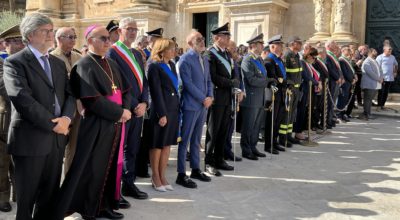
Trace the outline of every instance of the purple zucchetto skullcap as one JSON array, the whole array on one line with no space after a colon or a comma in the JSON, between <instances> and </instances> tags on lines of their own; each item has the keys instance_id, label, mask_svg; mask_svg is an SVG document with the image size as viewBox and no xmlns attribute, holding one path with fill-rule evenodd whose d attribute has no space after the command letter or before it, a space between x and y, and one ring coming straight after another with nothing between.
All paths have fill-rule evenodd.
<instances>
[{"instance_id":1,"label":"purple zucchetto skullcap","mask_svg":"<svg viewBox=\"0 0 400 220\"><path fill-rule=\"evenodd\" d=\"M88 35L96 28L102 26L98 24L93 24L95 25L92 25L88 27L87 26L87 30L86 28L84 35L85 33L85 39L87 39Z\"/></svg>"}]
</instances>

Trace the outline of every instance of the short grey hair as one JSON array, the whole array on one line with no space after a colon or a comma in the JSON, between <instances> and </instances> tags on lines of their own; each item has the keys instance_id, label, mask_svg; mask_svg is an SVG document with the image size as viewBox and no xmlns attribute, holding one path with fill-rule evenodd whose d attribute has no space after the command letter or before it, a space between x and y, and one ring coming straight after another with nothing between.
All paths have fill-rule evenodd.
<instances>
[{"instance_id":1,"label":"short grey hair","mask_svg":"<svg viewBox=\"0 0 400 220\"><path fill-rule=\"evenodd\" d=\"M140 43L141 44L146 38L147 40L147 36L143 35L141 35L137 37L134 43L134 47L138 47Z\"/></svg>"},{"instance_id":2,"label":"short grey hair","mask_svg":"<svg viewBox=\"0 0 400 220\"><path fill-rule=\"evenodd\" d=\"M26 43L30 42L29 41L29 38L28 38L31 33L35 31L41 26L49 24L53 25L53 23L49 17L45 15L38 13L33 13L24 17L21 22L20 27L20 31L22 36L22 40Z\"/></svg>"},{"instance_id":3,"label":"short grey hair","mask_svg":"<svg viewBox=\"0 0 400 220\"><path fill-rule=\"evenodd\" d=\"M329 40L325 42L325 47L326 49L330 48L334 45L336 45L336 42L334 40L330 39Z\"/></svg>"},{"instance_id":4,"label":"short grey hair","mask_svg":"<svg viewBox=\"0 0 400 220\"><path fill-rule=\"evenodd\" d=\"M136 21L131 17L124 17L126 18L122 18L119 23L119 28L125 28L128 24L132 23L136 23Z\"/></svg>"}]
</instances>

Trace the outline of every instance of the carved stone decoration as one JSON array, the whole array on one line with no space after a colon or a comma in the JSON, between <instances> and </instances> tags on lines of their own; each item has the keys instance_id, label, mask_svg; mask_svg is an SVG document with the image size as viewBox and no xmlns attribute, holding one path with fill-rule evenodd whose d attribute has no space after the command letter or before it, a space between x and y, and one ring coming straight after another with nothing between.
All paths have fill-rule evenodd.
<instances>
[{"instance_id":1,"label":"carved stone decoration","mask_svg":"<svg viewBox=\"0 0 400 220\"><path fill-rule=\"evenodd\" d=\"M315 8L314 9L315 15L314 26L316 31L310 41L319 41L324 40L329 37L330 37L330 26L331 18L332 4L332 0L313 0Z\"/></svg>"},{"instance_id":2,"label":"carved stone decoration","mask_svg":"<svg viewBox=\"0 0 400 220\"><path fill-rule=\"evenodd\" d=\"M350 32L351 30L351 25L352 5L352 0L339 0L336 2L335 9L334 27L334 32Z\"/></svg>"},{"instance_id":3,"label":"carved stone decoration","mask_svg":"<svg viewBox=\"0 0 400 220\"><path fill-rule=\"evenodd\" d=\"M332 34L332 38L338 42L349 43L357 42L356 38L355 37L352 32L352 8L353 0L336 0L335 3L333 12L334 16L333 22L334 24L334 31Z\"/></svg>"}]
</instances>

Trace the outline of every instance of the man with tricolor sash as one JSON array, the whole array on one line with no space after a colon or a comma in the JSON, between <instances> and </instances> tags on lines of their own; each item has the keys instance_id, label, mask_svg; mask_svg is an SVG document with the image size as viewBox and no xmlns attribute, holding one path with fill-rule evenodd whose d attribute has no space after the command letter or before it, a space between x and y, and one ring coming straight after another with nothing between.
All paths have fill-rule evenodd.
<instances>
[{"instance_id":1,"label":"man with tricolor sash","mask_svg":"<svg viewBox=\"0 0 400 220\"><path fill-rule=\"evenodd\" d=\"M246 93L246 97L240 104L242 113L241 114L242 118L241 137L240 143L242 151L242 156L250 160L258 160L258 157L265 157L266 155L258 151L257 147L258 138L262 121L262 117L264 113L265 99L265 89L270 83L275 81L275 79L267 77L267 71L264 66L261 56L264 46L263 35L262 33L246 41L249 45L249 52L243 59L241 66L244 86Z\"/></svg>"},{"instance_id":2,"label":"man with tricolor sash","mask_svg":"<svg viewBox=\"0 0 400 220\"><path fill-rule=\"evenodd\" d=\"M351 86L356 82L355 77L356 77L354 68L353 67L351 59L351 51L349 45L344 45L341 49L341 55L339 58L339 63L343 74L344 80L343 84L341 86L341 92L338 97L338 101L337 106L339 110L338 117L343 121L348 122L349 120L348 116L344 113L346 113L347 105L348 104L351 90Z\"/></svg>"},{"instance_id":3,"label":"man with tricolor sash","mask_svg":"<svg viewBox=\"0 0 400 220\"><path fill-rule=\"evenodd\" d=\"M136 178L136 162L141 144L141 136L143 120L143 117L148 105L149 94L148 93L148 85L146 77L144 74L144 67L141 53L135 49L131 48L131 44L135 41L138 29L136 21L132 17L127 17L120 20L118 32L119 32L119 41L113 44L107 54L107 56L114 60L120 67L122 75L128 80L129 84L132 88L130 92L132 97L130 109L134 116L127 124L126 143L124 147L124 169L122 179L122 194L137 199L145 199L149 196L137 188L134 183Z\"/></svg>"},{"instance_id":4,"label":"man with tricolor sash","mask_svg":"<svg viewBox=\"0 0 400 220\"><path fill-rule=\"evenodd\" d=\"M343 82L343 77L339 61L336 55L335 56L335 51L339 49L336 42L332 40L328 40L325 44L325 46L327 53L326 65L328 69L329 75L329 90L328 97L331 96L331 98L328 98L328 116L327 123L328 127L335 127L336 125L336 117L334 114L334 109L337 97L338 91L340 86Z\"/></svg>"}]
</instances>

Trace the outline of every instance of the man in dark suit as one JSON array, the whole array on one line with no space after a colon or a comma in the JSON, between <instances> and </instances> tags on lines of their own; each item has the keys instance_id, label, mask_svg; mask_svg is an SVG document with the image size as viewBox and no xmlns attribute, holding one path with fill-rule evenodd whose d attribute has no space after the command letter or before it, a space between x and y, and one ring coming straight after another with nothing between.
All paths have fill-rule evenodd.
<instances>
[{"instance_id":1,"label":"man in dark suit","mask_svg":"<svg viewBox=\"0 0 400 220\"><path fill-rule=\"evenodd\" d=\"M147 109L149 96L148 91L148 84L147 79L144 73L144 68L141 53L130 46L136 39L138 29L136 21L132 17L127 17L120 20L118 31L119 33L119 40L111 48L106 55L114 60L119 65L121 72L129 82L131 88L130 93L132 97L130 110L136 115L127 124L126 143L124 147L124 169L122 179L122 194L126 196L130 196L137 199L144 199L149 198L147 194L139 190L134 183L136 176L136 166L141 143L141 136L143 121L143 117ZM124 207L124 203L127 205L126 201L122 200L120 206ZM144 158L148 154L148 150L143 156Z\"/></svg>"},{"instance_id":2,"label":"man in dark suit","mask_svg":"<svg viewBox=\"0 0 400 220\"><path fill-rule=\"evenodd\" d=\"M237 76L233 72L233 61L226 50L230 39L229 23L228 23L212 31L214 44L207 52L209 57L211 79L214 85L214 102L208 114L206 140L206 155L205 162L208 166L207 171L217 176L223 175L216 169L227 170L233 170L233 167L226 163L223 157L225 143L229 130L230 119L232 112L232 90L239 87L240 82Z\"/></svg>"},{"instance_id":3,"label":"man in dark suit","mask_svg":"<svg viewBox=\"0 0 400 220\"><path fill-rule=\"evenodd\" d=\"M209 64L201 54L205 49L204 37L198 32L192 32L187 38L187 43L190 48L189 51L182 56L179 61L179 70L183 85L182 98L182 106L183 118L181 130L182 141L179 143L178 152L178 167L177 165L178 176L176 182L178 184L188 188L196 188L197 184L188 177L186 175L186 171L185 167L187 146L190 142L190 166L192 170L190 177L202 181L207 182L211 181L211 178L204 174L200 169L200 143L207 110L211 105L213 100L212 85L209 70Z\"/></svg>"},{"instance_id":4,"label":"man in dark suit","mask_svg":"<svg viewBox=\"0 0 400 220\"><path fill-rule=\"evenodd\" d=\"M265 68L261 57L260 56L264 46L263 35L262 33L246 41L249 45L249 52L243 59L241 66L245 91L246 91L246 96L241 104L242 118L241 138L240 143L242 150L242 156L250 160L258 160L258 157L265 157L266 155L260 152L256 148L262 120L262 116L264 112L265 98L265 89L269 83L275 81L273 78L267 79L267 72Z\"/></svg>"},{"instance_id":5,"label":"man in dark suit","mask_svg":"<svg viewBox=\"0 0 400 220\"><path fill-rule=\"evenodd\" d=\"M70 92L68 85L67 70L63 62L48 53L48 49L53 45L54 37L52 21L47 16L37 13L33 13L23 19L20 28L23 40L27 44L27 48L7 58L4 64L4 80L6 89L12 104L12 114L8 140L8 153L10 153L15 164L15 174L18 199L16 220L27 220L32 219L32 211L35 206L33 219L49 219L48 212L54 202L54 198L59 189L63 158L67 137L69 125L75 111L75 101Z\"/></svg>"}]
</instances>

